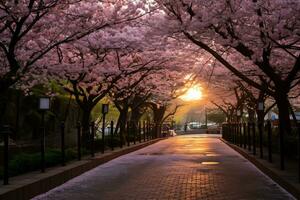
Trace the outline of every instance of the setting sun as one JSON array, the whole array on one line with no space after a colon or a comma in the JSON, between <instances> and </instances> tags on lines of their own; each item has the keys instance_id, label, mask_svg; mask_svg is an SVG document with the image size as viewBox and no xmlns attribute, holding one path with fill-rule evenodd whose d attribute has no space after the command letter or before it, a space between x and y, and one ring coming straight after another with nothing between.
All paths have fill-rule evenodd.
<instances>
[{"instance_id":1,"label":"setting sun","mask_svg":"<svg viewBox=\"0 0 300 200\"><path fill-rule=\"evenodd\" d=\"M189 88L184 95L183 94L180 98L185 101L193 101L202 99L202 87L198 84L199 85L195 85Z\"/></svg>"}]
</instances>

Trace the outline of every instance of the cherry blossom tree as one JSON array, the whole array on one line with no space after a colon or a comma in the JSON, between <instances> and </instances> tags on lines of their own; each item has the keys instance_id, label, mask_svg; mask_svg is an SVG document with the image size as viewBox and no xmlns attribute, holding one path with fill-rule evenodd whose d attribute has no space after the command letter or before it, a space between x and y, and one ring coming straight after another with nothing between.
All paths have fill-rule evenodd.
<instances>
[{"instance_id":1,"label":"cherry blossom tree","mask_svg":"<svg viewBox=\"0 0 300 200\"><path fill-rule=\"evenodd\" d=\"M39 74L41 70L47 70L49 56L56 54L60 46L67 43L71 43L88 35L98 30L118 24L134 20L144 15L152 9L150 4L143 0L131 1L122 0L108 1L86 0L88 1L74 0L63 1L57 0L31 0L9 1L0 1L0 85L1 107L1 112L4 111L6 101L4 97L7 90L12 87L18 87L25 90L24 83L32 85L36 84L37 80L31 77L31 73Z\"/></svg>"},{"instance_id":2,"label":"cherry blossom tree","mask_svg":"<svg viewBox=\"0 0 300 200\"><path fill-rule=\"evenodd\" d=\"M141 85L146 78L152 74L160 70L163 66L164 59L163 61L158 58L154 59L150 58L145 58L142 53L140 59L141 70L137 73L133 75L125 77L116 84L109 93L111 99L115 105L118 110L120 115L118 119L117 124L115 131L116 133L118 132L124 136L125 136L125 132L127 123L129 119L129 109L131 108L132 111L131 114L139 108L149 96L149 92L152 88L142 87ZM135 113L136 115L139 113Z\"/></svg>"},{"instance_id":3,"label":"cherry blossom tree","mask_svg":"<svg viewBox=\"0 0 300 200\"><path fill-rule=\"evenodd\" d=\"M279 0L274 1L248 0L230 0L200 1L190 0L186 1L178 0L162 0L157 2L163 7L170 25L168 25L170 32L183 35L191 42L209 53L240 79L259 90L263 90L275 99L279 111L280 145L280 149L283 153L284 137L285 133L291 133L291 125L289 115L289 93L299 84L300 62L300 53L299 44L300 40L299 29L300 2ZM244 75L244 71L251 71L259 77L254 78ZM284 169L283 156L281 157L281 168ZM263 80L264 84L260 84L259 80ZM269 83L268 87L264 87L265 83Z\"/></svg>"}]
</instances>

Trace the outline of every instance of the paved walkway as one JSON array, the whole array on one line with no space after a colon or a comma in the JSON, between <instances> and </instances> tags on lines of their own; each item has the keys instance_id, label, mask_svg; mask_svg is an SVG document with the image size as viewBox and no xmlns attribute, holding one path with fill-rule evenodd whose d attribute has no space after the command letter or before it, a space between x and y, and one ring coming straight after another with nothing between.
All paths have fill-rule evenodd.
<instances>
[{"instance_id":1,"label":"paved walkway","mask_svg":"<svg viewBox=\"0 0 300 200\"><path fill-rule=\"evenodd\" d=\"M161 141L148 147L118 158L100 166L68 182L63 185L35 198L35 200L43 199L64 200L145 200L194 200L198 199L217 200L226 199L230 200L251 199L271 200L282 199L284 200L295 199L275 183L263 174L249 162L217 138L212 138L205 135L187 135L185 136L179 136Z\"/></svg>"}]
</instances>

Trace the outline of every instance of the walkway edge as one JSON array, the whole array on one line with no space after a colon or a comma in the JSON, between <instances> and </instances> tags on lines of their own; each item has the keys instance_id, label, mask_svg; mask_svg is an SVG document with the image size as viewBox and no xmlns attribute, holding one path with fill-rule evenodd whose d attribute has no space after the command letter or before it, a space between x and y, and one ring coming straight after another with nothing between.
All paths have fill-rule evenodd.
<instances>
[{"instance_id":1,"label":"walkway edge","mask_svg":"<svg viewBox=\"0 0 300 200\"><path fill-rule=\"evenodd\" d=\"M46 192L58 186L63 184L69 180L86 172L98 166L116 158L143 148L153 144L164 139L162 138L138 144L134 146L116 150L105 154L104 155L100 154L93 158L87 159L89 160L78 161L64 167L56 167L47 171L45 174L39 174L40 178L36 180L28 181L25 180L23 184L17 183L13 183L9 185L5 186L1 186L0 195L0 200L25 200L30 199L38 195Z\"/></svg>"},{"instance_id":2,"label":"walkway edge","mask_svg":"<svg viewBox=\"0 0 300 200\"><path fill-rule=\"evenodd\" d=\"M300 199L300 191L291 184L285 180L272 170L268 168L258 161L257 160L255 157L243 151L243 150L236 146L232 144L221 138L219 139L226 144L234 150L240 154L249 161L253 164L265 174L278 184L287 191L295 197L295 198Z\"/></svg>"}]
</instances>

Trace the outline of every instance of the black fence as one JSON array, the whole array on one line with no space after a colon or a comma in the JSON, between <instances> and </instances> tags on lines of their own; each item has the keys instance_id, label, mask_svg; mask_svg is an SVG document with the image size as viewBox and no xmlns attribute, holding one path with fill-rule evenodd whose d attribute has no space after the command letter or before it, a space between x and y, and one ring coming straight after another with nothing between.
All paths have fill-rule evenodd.
<instances>
[{"instance_id":1,"label":"black fence","mask_svg":"<svg viewBox=\"0 0 300 200\"><path fill-rule=\"evenodd\" d=\"M167 136L168 130L162 130L161 125L156 125L147 121L137 122L139 123L128 122L126 126L126 130L124 133L120 132L115 133L115 126L113 121L111 121L109 126L109 130L108 134L103 133L107 127L101 127L102 129L101 133L102 137L97 139L96 134L99 129L94 122L91 122L87 141L83 136L83 130L80 122L78 122L76 126L77 142L75 155L72 160L81 160L83 155L90 154L91 157L95 157L95 153L99 152L104 153L109 150L113 151L116 147L122 148L126 145L127 146L133 145L139 142L140 143L152 140L158 138ZM4 141L3 146L3 165L3 169L1 174L3 179L3 184L6 185L9 183L9 176L12 176L9 165L10 159L15 155L10 149L9 138L12 132L11 128L8 126L2 126L0 129L0 138ZM51 162L51 158L47 158L47 155L45 153L47 149L45 142L47 140L47 136L45 136L45 130L44 126L41 127L40 150L37 152L40 154L39 159L39 166L42 173L47 169L47 163ZM58 154L61 165L65 166L70 159L66 158L67 153L65 137L65 124L66 123L62 122L60 128L60 144L59 154ZM26 172L32 171L29 166L29 170Z\"/></svg>"},{"instance_id":2,"label":"black fence","mask_svg":"<svg viewBox=\"0 0 300 200\"><path fill-rule=\"evenodd\" d=\"M222 135L223 139L239 147L249 151L254 155L258 155L261 159L267 159L270 163L274 162L273 157L274 153L279 154L280 169L283 170L285 169L285 156L294 156L298 161L298 178L300 183L300 125L294 127L293 135L289 136L285 135L283 142L278 129L272 128L272 124L271 121L268 121L263 124L251 122L245 123L237 123L233 122L229 123L223 123L222 128ZM286 148L282 148L283 145Z\"/></svg>"}]
</instances>

